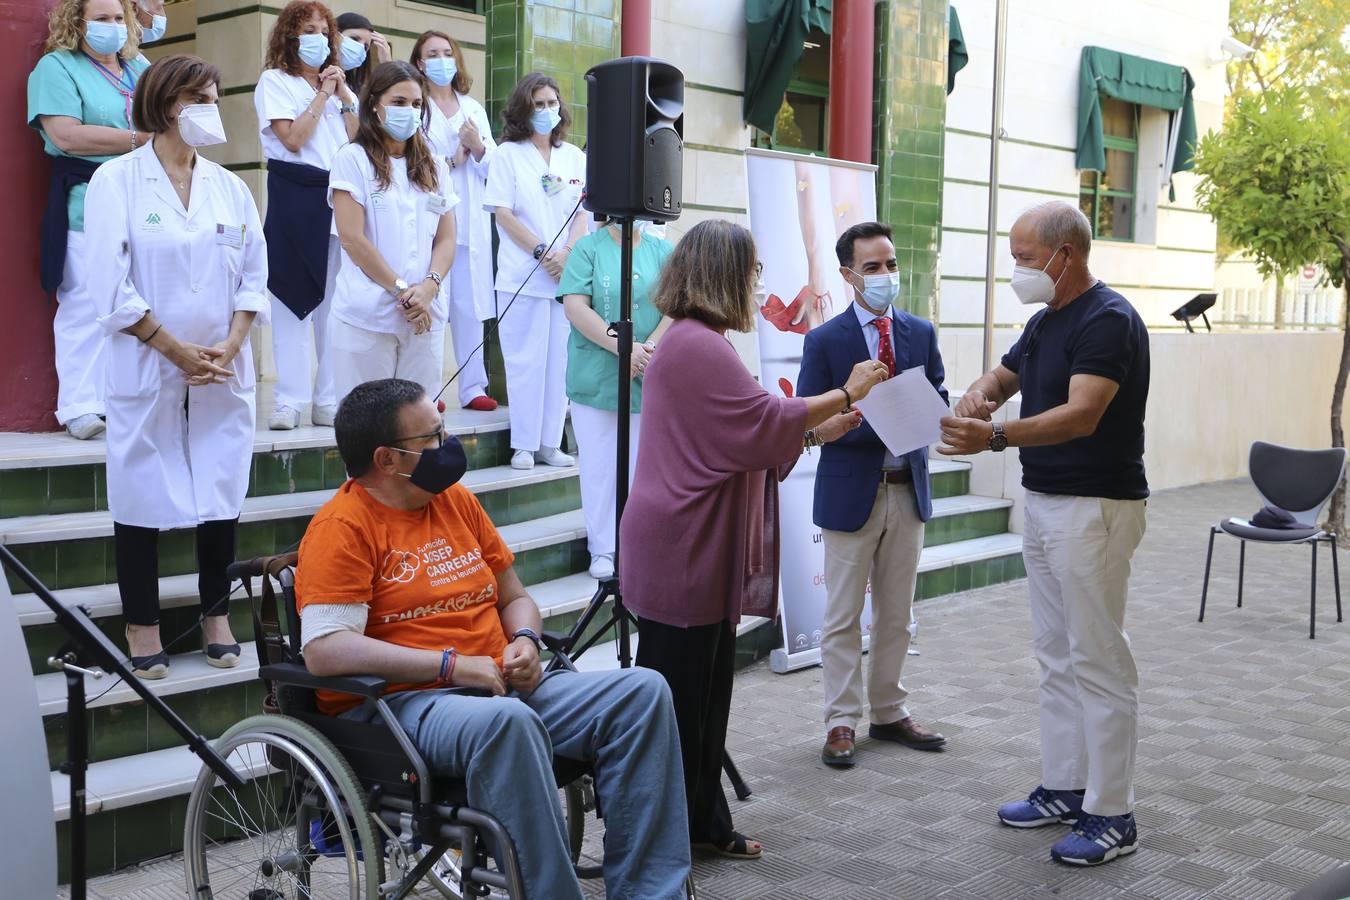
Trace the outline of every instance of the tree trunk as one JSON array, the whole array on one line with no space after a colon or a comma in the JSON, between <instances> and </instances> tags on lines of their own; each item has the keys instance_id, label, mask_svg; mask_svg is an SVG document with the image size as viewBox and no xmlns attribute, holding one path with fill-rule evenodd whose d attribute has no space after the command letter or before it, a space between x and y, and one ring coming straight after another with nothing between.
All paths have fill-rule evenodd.
<instances>
[{"instance_id":1,"label":"tree trunk","mask_svg":"<svg viewBox=\"0 0 1350 900\"><path fill-rule=\"evenodd\" d=\"M1284 274L1281 272L1277 272L1275 278L1275 285L1274 308L1273 314L1274 322L1274 328L1281 331L1284 327Z\"/></svg>"},{"instance_id":2,"label":"tree trunk","mask_svg":"<svg viewBox=\"0 0 1350 900\"><path fill-rule=\"evenodd\" d=\"M1346 299L1343 323L1343 342L1341 358L1333 392L1331 414L1331 434L1333 447L1345 447L1343 423L1342 419L1348 380L1350 376L1350 243L1336 239L1341 255L1342 278ZM1324 529L1337 535L1341 545L1350 544L1344 529L1347 485L1344 476L1333 494Z\"/></svg>"}]
</instances>

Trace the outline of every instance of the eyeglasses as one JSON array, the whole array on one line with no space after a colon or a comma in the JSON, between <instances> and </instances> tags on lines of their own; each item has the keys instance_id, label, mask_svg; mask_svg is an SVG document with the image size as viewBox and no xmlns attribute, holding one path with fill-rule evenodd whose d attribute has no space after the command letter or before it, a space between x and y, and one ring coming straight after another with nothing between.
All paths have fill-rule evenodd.
<instances>
[{"instance_id":1,"label":"eyeglasses","mask_svg":"<svg viewBox=\"0 0 1350 900\"><path fill-rule=\"evenodd\" d=\"M435 431L420 435L397 438L391 441L390 444L425 440L433 437L437 439L437 448L443 446L445 437L444 432L444 425L438 427Z\"/></svg>"}]
</instances>

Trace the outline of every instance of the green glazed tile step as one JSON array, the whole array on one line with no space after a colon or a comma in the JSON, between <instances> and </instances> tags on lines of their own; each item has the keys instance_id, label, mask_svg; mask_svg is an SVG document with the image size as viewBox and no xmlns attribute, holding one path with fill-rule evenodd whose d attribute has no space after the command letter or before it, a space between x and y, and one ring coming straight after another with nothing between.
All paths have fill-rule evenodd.
<instances>
[{"instance_id":1,"label":"green glazed tile step","mask_svg":"<svg viewBox=\"0 0 1350 900\"><path fill-rule=\"evenodd\" d=\"M98 511L0 519L0 539L51 589L64 589L117 581L111 536L113 525L110 513ZM578 509L580 502L578 468L537 467L526 472L500 466L469 472L462 482L476 493L499 528ZM332 489L245 499L240 519L238 557L243 558L282 551L298 543L310 518L333 494ZM176 575L195 571L194 533L189 528L162 533L159 549L161 575ZM17 594L28 589L9 573L10 589Z\"/></svg>"},{"instance_id":2,"label":"green glazed tile step","mask_svg":"<svg viewBox=\"0 0 1350 900\"><path fill-rule=\"evenodd\" d=\"M106 510L105 441L78 442L62 434L4 434L0 436L0 518ZM334 488L345 480L345 470L334 444L333 429L304 426L289 432L257 431L247 496L262 496ZM489 414L454 409L446 414L447 430L463 442L471 470L509 464L509 433L505 406Z\"/></svg>"},{"instance_id":3,"label":"green glazed tile step","mask_svg":"<svg viewBox=\"0 0 1350 900\"><path fill-rule=\"evenodd\" d=\"M1012 501L965 494L960 496L933 499L933 515L925 526L924 547L931 547L1000 534L1007 531Z\"/></svg>"}]
</instances>

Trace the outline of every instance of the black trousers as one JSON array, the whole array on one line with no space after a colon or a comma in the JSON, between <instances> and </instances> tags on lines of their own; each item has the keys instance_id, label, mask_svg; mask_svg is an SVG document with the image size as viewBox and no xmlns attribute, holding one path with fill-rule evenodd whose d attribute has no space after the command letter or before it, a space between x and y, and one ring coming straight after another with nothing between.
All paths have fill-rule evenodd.
<instances>
[{"instance_id":1,"label":"black trousers","mask_svg":"<svg viewBox=\"0 0 1350 900\"><path fill-rule=\"evenodd\" d=\"M640 636L636 658L637 665L661 672L671 690L681 745L691 843L709 842L721 846L733 841L732 817L721 781L727 729L730 714L735 658L735 629L727 622L684 628L638 618Z\"/></svg>"},{"instance_id":2,"label":"black trousers","mask_svg":"<svg viewBox=\"0 0 1350 900\"><path fill-rule=\"evenodd\" d=\"M158 529L128 525L114 522L114 547L119 590L125 619L128 624L150 626L159 624L159 600ZM196 552L199 576L199 596L204 616L226 615L228 611L229 580L225 571L235 556L238 519L202 522L196 529Z\"/></svg>"}]
</instances>

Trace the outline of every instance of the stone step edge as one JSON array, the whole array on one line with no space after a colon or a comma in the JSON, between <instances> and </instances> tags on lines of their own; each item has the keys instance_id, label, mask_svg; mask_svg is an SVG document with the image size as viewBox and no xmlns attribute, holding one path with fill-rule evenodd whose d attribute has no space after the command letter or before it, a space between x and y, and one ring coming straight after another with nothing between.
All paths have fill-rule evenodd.
<instances>
[{"instance_id":1,"label":"stone step edge","mask_svg":"<svg viewBox=\"0 0 1350 900\"><path fill-rule=\"evenodd\" d=\"M257 659L256 644L251 641L241 644L240 666L226 669L211 667L196 646L173 656L169 674L162 680L144 682L155 695L164 697L251 681L257 677ZM532 586L531 593L539 604L545 621L583 609L592 597L596 582L582 573ZM105 675L102 679L85 678L88 707L93 709L134 701L139 697L126 683L114 685L111 677ZM44 717L66 712L65 676L57 671L34 676L40 713Z\"/></svg>"},{"instance_id":2,"label":"stone step edge","mask_svg":"<svg viewBox=\"0 0 1350 900\"><path fill-rule=\"evenodd\" d=\"M90 764L86 778L86 810L89 815L145 804L189 793L203 765L187 746L179 746ZM53 770L50 777L55 822L67 821L70 814L68 776ZM602 652L615 645L611 643L593 646L582 658L582 671L591 671L617 667L617 654ZM748 616L736 629L739 638L760 627L771 626L771 620ZM601 665L601 659L615 659L613 665Z\"/></svg>"},{"instance_id":3,"label":"stone step edge","mask_svg":"<svg viewBox=\"0 0 1350 900\"><path fill-rule=\"evenodd\" d=\"M51 467L104 463L106 459L106 441L99 439L80 443L60 432L41 434L8 434L6 446L0 450L0 470ZM305 425L289 431L273 431L261 426L256 427L252 455L320 448L327 449L336 447L334 430L330 427ZM445 416L446 433L459 437L509 430L509 415L504 405L491 412L449 410Z\"/></svg>"},{"instance_id":4,"label":"stone step edge","mask_svg":"<svg viewBox=\"0 0 1350 900\"><path fill-rule=\"evenodd\" d=\"M500 527L499 532L513 554L586 537L584 517L580 509ZM121 602L116 583L63 589L53 592L58 601L68 606L83 605L92 618L121 614ZM196 572L160 578L160 609L188 606L199 603ZM25 593L14 596L13 603L21 627L49 624L55 620L54 615L35 594ZM233 598L236 603L246 599L246 594L240 589Z\"/></svg>"},{"instance_id":5,"label":"stone step edge","mask_svg":"<svg viewBox=\"0 0 1350 900\"><path fill-rule=\"evenodd\" d=\"M174 656L169 676L162 680L147 683L157 696L167 696L249 681L256 677L256 646L250 642L243 645L240 665L232 669L220 669L209 666L202 655L194 651ZM920 575L967 563L1016 555L1022 549L1019 535L1004 534L927 548L923 551L918 569ZM596 582L583 572L531 586L531 594L539 605L547 627L547 620L583 610L594 594ZM35 676L40 712L43 717L64 713L66 706L64 674L53 672ZM123 685L113 687L106 679L85 678L90 709L133 701L137 697L130 687ZM582 656L585 661L592 651Z\"/></svg>"},{"instance_id":6,"label":"stone step edge","mask_svg":"<svg viewBox=\"0 0 1350 900\"><path fill-rule=\"evenodd\" d=\"M110 511L102 511L28 516L0 519L0 543L11 545L110 537L113 533L113 520ZM462 483L475 493L488 493L578 477L579 469L576 465L565 467L537 466L530 470L516 470L506 465L468 471ZM337 488L324 490L249 497L244 500L240 521L246 523L312 515L336 494Z\"/></svg>"}]
</instances>

